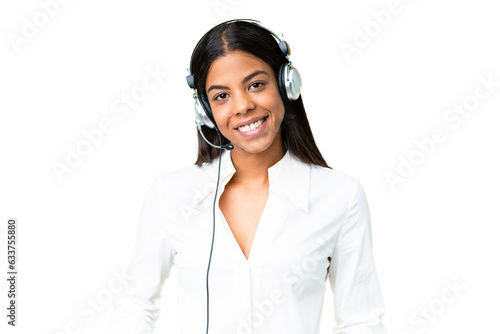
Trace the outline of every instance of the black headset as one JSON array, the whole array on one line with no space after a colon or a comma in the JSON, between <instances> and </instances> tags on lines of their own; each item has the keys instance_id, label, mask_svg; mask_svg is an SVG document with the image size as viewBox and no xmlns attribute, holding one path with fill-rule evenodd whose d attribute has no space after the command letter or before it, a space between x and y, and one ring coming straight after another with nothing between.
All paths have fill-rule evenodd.
<instances>
[{"instance_id":1,"label":"black headset","mask_svg":"<svg viewBox=\"0 0 500 334\"><path fill-rule=\"evenodd\" d=\"M281 51L286 57L288 61L280 66L277 76L278 89L282 97L292 101L297 100L300 94L302 83L301 77L299 71L293 67L291 62L288 57L291 53L290 48L287 42L279 38L275 33L261 25L259 21L248 19L237 19L227 21L220 24L219 25L242 21L247 22L264 29L270 33L279 43L278 45ZM195 79L192 73L192 65L194 55L199 45L204 40L206 33L197 44L192 54L190 63L189 74L186 79L190 88L194 89L193 97L195 100L195 113L196 117L195 122L199 130L204 125L212 129L217 128L208 100L204 92L197 92L195 85Z\"/></svg>"},{"instance_id":2,"label":"black headset","mask_svg":"<svg viewBox=\"0 0 500 334\"><path fill-rule=\"evenodd\" d=\"M277 80L278 88L282 98L291 101L297 100L300 95L302 82L300 74L296 68L294 68L288 58L290 54L290 48L287 42L279 38L275 33L259 24L259 21L247 19L239 19L235 20L231 20L220 23L219 25L242 21L250 23L267 31L279 42L278 46L287 59L287 62L281 65L277 74ZM194 89L193 97L195 100L195 113L196 117L195 122L199 132L205 141L212 146L221 149L232 150L233 146L229 144L218 146L211 143L205 138L201 129L203 125L216 130L219 137L219 142L222 142L220 133L217 126L207 98L204 92L196 92L194 77L192 73L192 65L194 55L198 47L205 37L206 33L196 45L191 57L189 72L190 72L186 79L190 88ZM215 230L215 207L220 176L221 158L222 154L219 154L219 163L218 176L213 205L213 228L212 243L207 271L206 281L207 301L207 320L206 333L208 334L209 328L209 290L208 277L213 249Z\"/></svg>"}]
</instances>

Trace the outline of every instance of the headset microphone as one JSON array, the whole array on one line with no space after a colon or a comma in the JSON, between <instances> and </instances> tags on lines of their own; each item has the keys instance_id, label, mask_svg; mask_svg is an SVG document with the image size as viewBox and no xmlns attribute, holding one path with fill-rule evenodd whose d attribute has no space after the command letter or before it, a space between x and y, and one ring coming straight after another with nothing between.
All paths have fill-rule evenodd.
<instances>
[{"instance_id":1,"label":"headset microphone","mask_svg":"<svg viewBox=\"0 0 500 334\"><path fill-rule=\"evenodd\" d=\"M201 128L201 124L196 119L196 123L198 130L202 137L210 146L221 149L231 150L235 147L233 145L229 144L227 144L220 146L215 145L209 142L205 137L203 133ZM218 134L220 139L220 135L219 132L217 128L215 128Z\"/></svg>"}]
</instances>

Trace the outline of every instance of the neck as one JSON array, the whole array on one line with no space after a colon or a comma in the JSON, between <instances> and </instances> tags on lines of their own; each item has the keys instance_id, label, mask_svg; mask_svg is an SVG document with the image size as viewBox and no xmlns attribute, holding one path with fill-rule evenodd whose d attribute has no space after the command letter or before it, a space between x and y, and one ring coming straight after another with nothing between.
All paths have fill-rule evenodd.
<instances>
[{"instance_id":1,"label":"neck","mask_svg":"<svg viewBox=\"0 0 500 334\"><path fill-rule=\"evenodd\" d=\"M236 170L236 171L231 180L232 183L236 183L250 185L265 186L269 186L268 172L268 168L280 161L286 153L280 133L277 134L276 139L270 147L263 152L255 153L250 153L243 150L239 150L235 149L231 151L231 159Z\"/></svg>"}]
</instances>

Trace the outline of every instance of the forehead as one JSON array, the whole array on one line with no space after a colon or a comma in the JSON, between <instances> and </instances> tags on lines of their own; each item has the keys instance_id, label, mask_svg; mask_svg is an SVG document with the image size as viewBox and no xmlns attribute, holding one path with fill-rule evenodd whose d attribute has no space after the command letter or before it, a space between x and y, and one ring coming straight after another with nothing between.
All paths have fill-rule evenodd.
<instances>
[{"instance_id":1,"label":"forehead","mask_svg":"<svg viewBox=\"0 0 500 334\"><path fill-rule=\"evenodd\" d=\"M226 55L219 58L212 62L207 74L206 85L210 83L222 83L222 81L236 80L240 80L256 70L262 70L272 74L273 72L272 68L263 60L249 53L237 50L237 51L228 52Z\"/></svg>"}]
</instances>

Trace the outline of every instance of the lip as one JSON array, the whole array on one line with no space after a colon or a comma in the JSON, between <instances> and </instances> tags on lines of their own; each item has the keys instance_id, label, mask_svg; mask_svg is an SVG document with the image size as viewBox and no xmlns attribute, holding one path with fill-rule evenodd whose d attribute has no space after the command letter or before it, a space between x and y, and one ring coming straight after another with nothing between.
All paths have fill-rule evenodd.
<instances>
[{"instance_id":1,"label":"lip","mask_svg":"<svg viewBox=\"0 0 500 334\"><path fill-rule=\"evenodd\" d=\"M245 125L249 125L261 119L268 117L267 115L265 116L258 116L250 119L243 122L238 123L238 124L233 128L237 130L240 127Z\"/></svg>"},{"instance_id":2,"label":"lip","mask_svg":"<svg viewBox=\"0 0 500 334\"><path fill-rule=\"evenodd\" d=\"M236 130L238 133L240 135L247 138L258 136L264 131L267 126L267 123L268 117L264 117L265 119L263 123L257 128L253 130L251 130L247 132L242 132L237 129ZM262 118L260 118L255 119L258 120Z\"/></svg>"}]
</instances>

